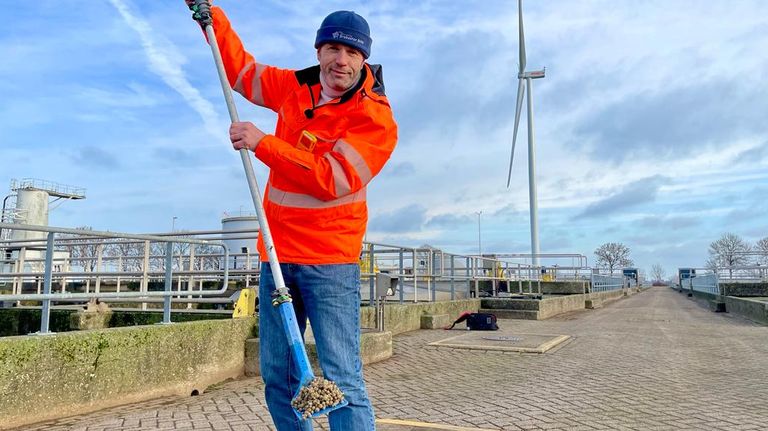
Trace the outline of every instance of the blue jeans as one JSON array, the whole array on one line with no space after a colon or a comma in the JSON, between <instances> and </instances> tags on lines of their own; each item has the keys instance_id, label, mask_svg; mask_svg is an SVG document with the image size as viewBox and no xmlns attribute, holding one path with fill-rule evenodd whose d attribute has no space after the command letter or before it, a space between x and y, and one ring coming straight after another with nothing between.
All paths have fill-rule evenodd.
<instances>
[{"instance_id":1,"label":"blue jeans","mask_svg":"<svg viewBox=\"0 0 768 431\"><path fill-rule=\"evenodd\" d=\"M359 351L360 329L360 270L358 264L307 265L300 264L280 264L285 282L290 291L300 331L303 337L308 317L315 339L320 367L325 378L335 382L345 395L349 405L329 413L330 428L334 431L364 431L375 430L374 415L363 380L362 367ZM262 263L259 286L259 312L260 366L268 408L278 431L312 431L311 420L298 420L289 402L298 389L299 377L282 325L281 317L277 309L271 305L271 292L276 288L269 263Z\"/></svg>"}]
</instances>

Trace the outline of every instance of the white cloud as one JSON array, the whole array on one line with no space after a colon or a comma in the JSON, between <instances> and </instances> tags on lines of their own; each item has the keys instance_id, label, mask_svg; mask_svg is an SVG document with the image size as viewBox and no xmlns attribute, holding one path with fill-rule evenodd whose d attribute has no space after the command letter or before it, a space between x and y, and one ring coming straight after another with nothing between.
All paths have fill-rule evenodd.
<instances>
[{"instance_id":1,"label":"white cloud","mask_svg":"<svg viewBox=\"0 0 768 431\"><path fill-rule=\"evenodd\" d=\"M761 1L675 1L617 2L610 0L524 2L529 68L547 67L547 77L534 84L540 235L543 246L590 255L599 243L609 241L636 242L640 262L666 256L665 266L696 265L701 246L724 229L736 227L755 236L765 226L754 220L732 221L733 214L756 207L768 170L765 150L768 134L763 118L768 92L765 82L768 4ZM186 227L214 228L222 210L251 206L238 158L228 147L224 104L208 47L181 1L112 0L86 3L69 13L44 2L22 2L1 38L3 61L0 65L0 87L5 103L0 108L0 183L15 177L36 176L89 188L89 199L61 207L54 222L69 225L89 224L115 230L158 231L170 225L159 221L183 214ZM511 247L502 251L525 253L529 239L526 128L522 116L511 189L505 188L517 79L517 10L515 2L463 1L384 2L346 1L247 2L219 0L248 49L260 60L283 67L300 68L315 64L313 41L319 21L332 9L353 9L367 17L373 32L373 62L383 63L386 88L401 127L399 148L369 190L371 220L384 221L368 238L418 245L427 242L456 252L476 250L475 211L483 210L484 246ZM652 190L656 199L629 206L595 220L573 220L574 215L655 175L670 179ZM276 117L236 97L241 117L269 130ZM640 225L645 226L659 238L643 238ZM262 187L267 171L256 162ZM697 221L694 228L682 227L688 219ZM120 169L93 169L110 163Z\"/></svg>"},{"instance_id":2,"label":"white cloud","mask_svg":"<svg viewBox=\"0 0 768 431\"><path fill-rule=\"evenodd\" d=\"M220 134L222 129L220 120L217 113L212 104L201 96L199 91L191 85L182 67L184 60L175 47L167 41L157 36L157 32L141 17L133 14L127 5L121 0L109 0L118 11L127 24L139 35L144 50L148 59L151 70L155 73L168 85L180 94L193 110L198 113L206 126L207 131L215 136Z\"/></svg>"}]
</instances>

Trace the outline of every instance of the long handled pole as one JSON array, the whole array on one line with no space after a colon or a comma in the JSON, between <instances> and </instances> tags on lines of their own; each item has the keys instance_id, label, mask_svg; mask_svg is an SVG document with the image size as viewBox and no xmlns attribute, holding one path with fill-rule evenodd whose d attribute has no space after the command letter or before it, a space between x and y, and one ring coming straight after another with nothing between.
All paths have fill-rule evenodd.
<instances>
[{"instance_id":1,"label":"long handled pole","mask_svg":"<svg viewBox=\"0 0 768 431\"><path fill-rule=\"evenodd\" d=\"M301 338L294 310L290 301L289 291L286 287L263 206L261 196L248 150L244 148L239 150L253 202L257 215L260 227L260 232L267 254L276 288L272 295L273 299L272 303L280 308L280 313L283 317L283 325L296 363L302 376L308 376L310 380L313 376L304 345ZM195 0L196 14L203 15L198 20L204 28L214 59L229 114L232 122L240 122L224 67L220 51L218 47L208 8L207 0Z\"/></svg>"}]
</instances>

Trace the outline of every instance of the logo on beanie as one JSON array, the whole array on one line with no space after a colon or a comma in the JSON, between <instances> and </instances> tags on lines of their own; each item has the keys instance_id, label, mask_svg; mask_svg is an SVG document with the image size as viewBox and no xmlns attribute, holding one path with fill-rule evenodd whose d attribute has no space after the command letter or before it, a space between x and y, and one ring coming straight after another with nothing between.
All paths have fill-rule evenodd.
<instances>
[{"instance_id":1,"label":"logo on beanie","mask_svg":"<svg viewBox=\"0 0 768 431\"><path fill-rule=\"evenodd\" d=\"M365 42L361 39L352 35L340 31L336 31L331 34L334 39L338 39L354 43L361 45L365 45Z\"/></svg>"}]
</instances>

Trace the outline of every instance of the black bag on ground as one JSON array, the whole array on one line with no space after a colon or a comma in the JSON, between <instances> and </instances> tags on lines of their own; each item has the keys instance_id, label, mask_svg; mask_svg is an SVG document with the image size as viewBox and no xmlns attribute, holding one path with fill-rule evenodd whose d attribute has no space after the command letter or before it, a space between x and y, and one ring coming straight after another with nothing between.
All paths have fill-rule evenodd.
<instances>
[{"instance_id":1,"label":"black bag on ground","mask_svg":"<svg viewBox=\"0 0 768 431\"><path fill-rule=\"evenodd\" d=\"M450 330L457 324L466 321L468 331L469 330L498 330L497 319L495 315L490 313L478 313L464 312L459 317L450 327L446 327L445 329Z\"/></svg>"}]
</instances>

